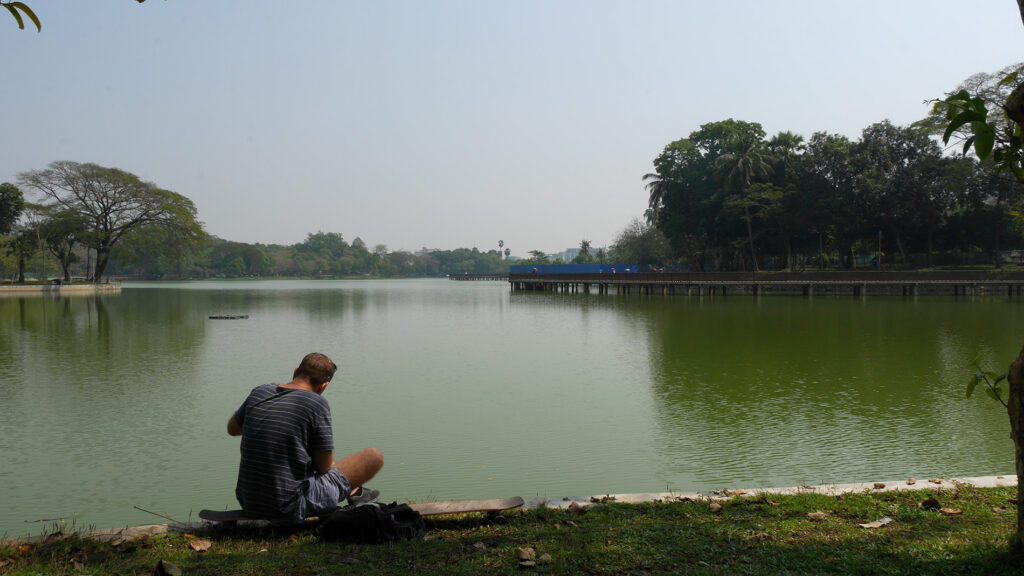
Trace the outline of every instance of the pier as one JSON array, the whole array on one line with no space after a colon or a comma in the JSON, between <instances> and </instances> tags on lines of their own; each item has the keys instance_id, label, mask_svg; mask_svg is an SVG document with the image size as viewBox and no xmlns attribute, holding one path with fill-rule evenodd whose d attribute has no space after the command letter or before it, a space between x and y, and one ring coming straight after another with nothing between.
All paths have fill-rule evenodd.
<instances>
[{"instance_id":1,"label":"pier","mask_svg":"<svg viewBox=\"0 0 1024 576\"><path fill-rule=\"evenodd\" d=\"M728 294L795 294L810 296L825 294L858 296L879 295L900 295L905 296L936 295L973 296L981 295L1024 296L1024 271L908 271L904 272L866 271L745 272L593 274L516 273L507 275L512 291L535 291L575 293L708 296L724 296Z\"/></svg>"},{"instance_id":2,"label":"pier","mask_svg":"<svg viewBox=\"0 0 1024 576\"><path fill-rule=\"evenodd\" d=\"M485 274L465 273L463 274L452 274L448 276L449 280L460 281L505 281L509 279L509 273Z\"/></svg>"}]
</instances>

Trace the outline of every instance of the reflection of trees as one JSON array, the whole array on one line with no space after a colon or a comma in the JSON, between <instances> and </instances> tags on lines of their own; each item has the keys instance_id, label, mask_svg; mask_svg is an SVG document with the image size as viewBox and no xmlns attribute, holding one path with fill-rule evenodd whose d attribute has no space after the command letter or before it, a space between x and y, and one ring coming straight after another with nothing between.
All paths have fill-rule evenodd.
<instances>
[{"instance_id":1,"label":"reflection of trees","mask_svg":"<svg viewBox=\"0 0 1024 576\"><path fill-rule=\"evenodd\" d=\"M32 296L0 299L0 342L19 342L16 348L2 345L5 354L11 354L14 366L31 367L31 379L52 379L70 387L102 385L105 394L114 393L147 374L189 371L188 357L202 339L204 325L196 311L182 306L180 294L168 292L155 299L155 292L127 292L118 296L79 295L68 297ZM17 324L10 322L16 316Z\"/></svg>"},{"instance_id":2,"label":"reflection of trees","mask_svg":"<svg viewBox=\"0 0 1024 576\"><path fill-rule=\"evenodd\" d=\"M1003 423L996 411L963 399L964 363L984 341L1002 351L1014 349L1012 338L991 341L1008 312L1004 303L909 302L900 300L814 300L774 297L757 301L733 298L667 307L649 316L655 416L668 474L707 488L730 485L777 485L868 480L929 473L950 475L1005 472L1012 463Z\"/></svg>"}]
</instances>

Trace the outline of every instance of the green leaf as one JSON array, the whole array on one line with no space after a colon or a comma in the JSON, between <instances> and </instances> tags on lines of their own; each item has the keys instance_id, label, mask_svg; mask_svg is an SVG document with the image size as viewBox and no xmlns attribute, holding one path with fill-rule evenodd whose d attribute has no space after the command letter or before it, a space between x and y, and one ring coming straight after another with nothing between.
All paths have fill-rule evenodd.
<instances>
[{"instance_id":1,"label":"green leaf","mask_svg":"<svg viewBox=\"0 0 1024 576\"><path fill-rule=\"evenodd\" d=\"M980 122L984 122L987 115L981 114L976 111L968 110L962 112L952 119L943 136L943 141L947 143L954 132L967 123Z\"/></svg>"},{"instance_id":2,"label":"green leaf","mask_svg":"<svg viewBox=\"0 0 1024 576\"><path fill-rule=\"evenodd\" d=\"M1002 402L1002 399L998 393L996 389L988 388L986 390L987 395L992 398L992 399L997 401Z\"/></svg>"},{"instance_id":3,"label":"green leaf","mask_svg":"<svg viewBox=\"0 0 1024 576\"><path fill-rule=\"evenodd\" d=\"M984 129L979 130L975 129L975 137L974 146L975 152L980 159L984 160L991 154L995 143L995 133L991 126L983 123Z\"/></svg>"},{"instance_id":4,"label":"green leaf","mask_svg":"<svg viewBox=\"0 0 1024 576\"><path fill-rule=\"evenodd\" d=\"M26 5L23 2L18 1L14 2L11 2L10 5L20 10L26 14L30 18L37 28L37 32L41 32L41 24L39 20L31 9Z\"/></svg>"},{"instance_id":5,"label":"green leaf","mask_svg":"<svg viewBox=\"0 0 1024 576\"><path fill-rule=\"evenodd\" d=\"M975 140L975 136L971 136L965 140L962 151L962 154L966 156L968 152L972 146Z\"/></svg>"},{"instance_id":6,"label":"green leaf","mask_svg":"<svg viewBox=\"0 0 1024 576\"><path fill-rule=\"evenodd\" d=\"M5 4L4 7L8 9L8 10L13 16L17 22L19 29L24 29L24 24L23 20L20 15L14 7L10 4Z\"/></svg>"},{"instance_id":7,"label":"green leaf","mask_svg":"<svg viewBox=\"0 0 1024 576\"><path fill-rule=\"evenodd\" d=\"M1007 374L1001 374L994 380L994 385L998 386L1000 382L1004 381L1007 377Z\"/></svg>"},{"instance_id":8,"label":"green leaf","mask_svg":"<svg viewBox=\"0 0 1024 576\"><path fill-rule=\"evenodd\" d=\"M970 398L979 382L979 380L972 376L969 381L967 385L966 392L966 398Z\"/></svg>"},{"instance_id":9,"label":"green leaf","mask_svg":"<svg viewBox=\"0 0 1024 576\"><path fill-rule=\"evenodd\" d=\"M1002 86L1008 84L1015 81L1018 77L1019 71L1014 71L1003 78L997 85Z\"/></svg>"}]
</instances>

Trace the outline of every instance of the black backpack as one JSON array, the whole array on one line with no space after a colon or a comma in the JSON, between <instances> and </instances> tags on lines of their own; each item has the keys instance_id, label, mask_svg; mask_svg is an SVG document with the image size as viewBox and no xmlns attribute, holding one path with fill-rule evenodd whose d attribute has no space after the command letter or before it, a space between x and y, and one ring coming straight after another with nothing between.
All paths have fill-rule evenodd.
<instances>
[{"instance_id":1,"label":"black backpack","mask_svg":"<svg viewBox=\"0 0 1024 576\"><path fill-rule=\"evenodd\" d=\"M406 504L385 504L373 502L343 508L332 513L327 520L323 521L318 530L320 539L331 542L376 543L392 542L400 540L422 539L425 535L425 523L420 513L412 509Z\"/></svg>"}]
</instances>

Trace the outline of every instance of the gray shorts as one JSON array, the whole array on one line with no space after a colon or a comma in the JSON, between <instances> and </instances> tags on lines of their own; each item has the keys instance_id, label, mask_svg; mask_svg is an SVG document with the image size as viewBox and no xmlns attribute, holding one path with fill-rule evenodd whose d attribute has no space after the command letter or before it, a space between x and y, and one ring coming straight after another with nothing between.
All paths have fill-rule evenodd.
<instances>
[{"instance_id":1,"label":"gray shorts","mask_svg":"<svg viewBox=\"0 0 1024 576\"><path fill-rule=\"evenodd\" d=\"M328 514L336 509L341 501L347 498L351 490L350 483L344 475L336 466L332 466L326 474L316 474L300 483L298 490L298 507L297 514L298 518L306 518Z\"/></svg>"}]
</instances>

